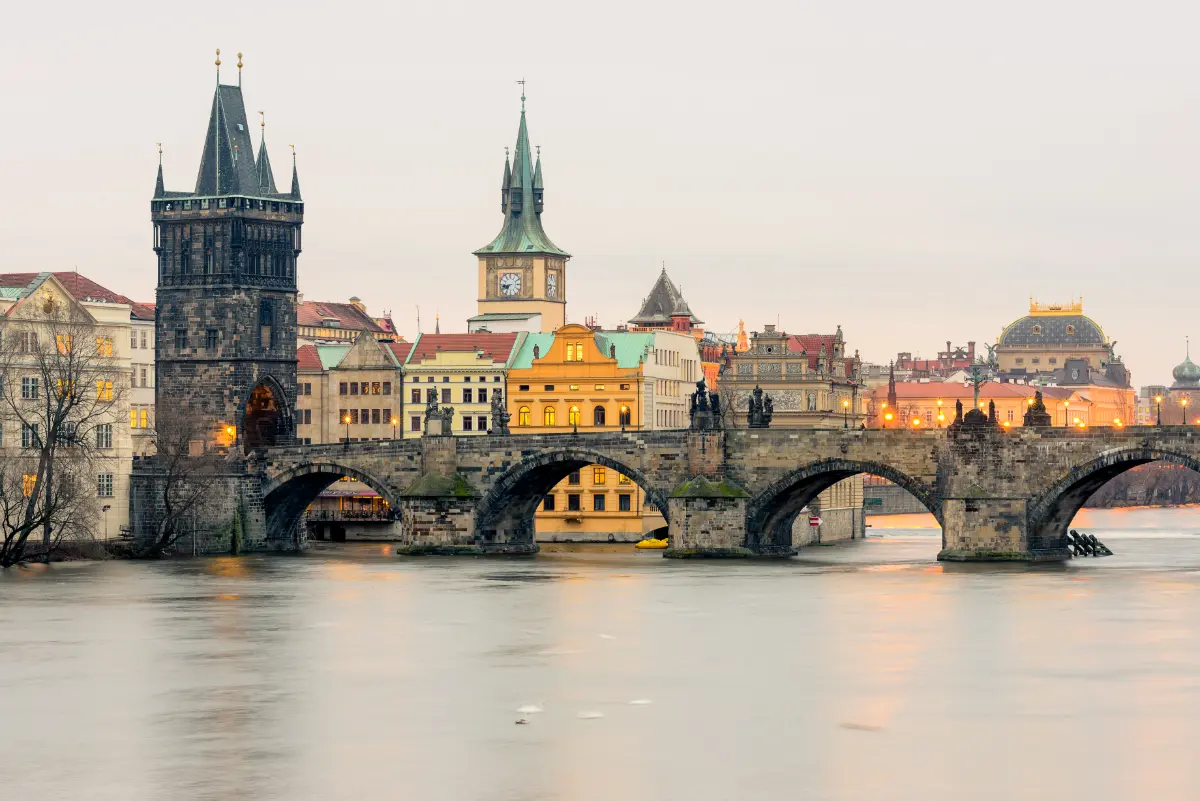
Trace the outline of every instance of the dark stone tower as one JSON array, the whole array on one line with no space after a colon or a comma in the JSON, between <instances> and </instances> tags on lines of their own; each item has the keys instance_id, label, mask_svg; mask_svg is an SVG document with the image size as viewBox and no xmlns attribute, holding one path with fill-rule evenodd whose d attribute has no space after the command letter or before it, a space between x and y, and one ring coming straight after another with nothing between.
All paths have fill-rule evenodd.
<instances>
[{"instance_id":1,"label":"dark stone tower","mask_svg":"<svg viewBox=\"0 0 1200 801\"><path fill-rule=\"evenodd\" d=\"M161 163L152 204L153 242L158 264L156 324L156 404L164 424L173 417L164 411L182 411L209 447L251 449L294 442L293 414L296 386L296 318L297 260L301 250L303 208L294 158L292 188L287 194L277 191L267 154L264 120L256 159L241 89L241 60L237 86L221 85L218 76L197 181L193 192L165 191Z\"/></svg>"}]
</instances>

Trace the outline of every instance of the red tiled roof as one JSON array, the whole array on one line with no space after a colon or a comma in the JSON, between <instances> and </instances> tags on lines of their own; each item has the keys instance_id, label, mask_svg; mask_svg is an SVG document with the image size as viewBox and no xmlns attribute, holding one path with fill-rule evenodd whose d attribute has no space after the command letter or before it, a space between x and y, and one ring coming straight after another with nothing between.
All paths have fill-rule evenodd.
<instances>
[{"instance_id":1,"label":"red tiled roof","mask_svg":"<svg viewBox=\"0 0 1200 801\"><path fill-rule=\"evenodd\" d=\"M315 345L307 344L297 348L297 353L298 371L304 371L320 372L324 369Z\"/></svg>"},{"instance_id":2,"label":"red tiled roof","mask_svg":"<svg viewBox=\"0 0 1200 801\"><path fill-rule=\"evenodd\" d=\"M327 326L325 318L335 318L339 321L341 329L382 333L387 332L375 320L352 304L348 303L334 303L314 301L305 301L297 306L297 325L316 327Z\"/></svg>"},{"instance_id":3,"label":"red tiled roof","mask_svg":"<svg viewBox=\"0 0 1200 801\"><path fill-rule=\"evenodd\" d=\"M832 356L834 352L834 345L836 341L836 335L832 334L823 335L817 334L810 334L806 335L792 335L789 340L788 347L791 352L805 351L808 358L808 368L817 369L822 345L824 344L827 356ZM851 375L852 369L848 363L847 370L847 375Z\"/></svg>"},{"instance_id":4,"label":"red tiled roof","mask_svg":"<svg viewBox=\"0 0 1200 801\"><path fill-rule=\"evenodd\" d=\"M80 301L91 298L107 302L134 305L133 301L98 284L85 276L73 271L52 272L52 274L75 299ZM0 278L0 287L25 287L34 281L40 273L1 273Z\"/></svg>"},{"instance_id":5,"label":"red tiled roof","mask_svg":"<svg viewBox=\"0 0 1200 801\"><path fill-rule=\"evenodd\" d=\"M156 307L154 303L148 303L134 302L131 312L132 317L143 320L155 320Z\"/></svg>"},{"instance_id":6,"label":"red tiled roof","mask_svg":"<svg viewBox=\"0 0 1200 801\"><path fill-rule=\"evenodd\" d=\"M408 355L411 351L413 347L413 343L401 341L402 342L392 342L382 343L389 348L399 363L403 364Z\"/></svg>"},{"instance_id":7,"label":"red tiled roof","mask_svg":"<svg viewBox=\"0 0 1200 801\"><path fill-rule=\"evenodd\" d=\"M432 357L439 351L469 351L482 350L487 358L495 362L503 362L508 359L518 335L514 333L494 333L481 332L465 334L422 334L412 348L412 360L417 361Z\"/></svg>"}]
</instances>

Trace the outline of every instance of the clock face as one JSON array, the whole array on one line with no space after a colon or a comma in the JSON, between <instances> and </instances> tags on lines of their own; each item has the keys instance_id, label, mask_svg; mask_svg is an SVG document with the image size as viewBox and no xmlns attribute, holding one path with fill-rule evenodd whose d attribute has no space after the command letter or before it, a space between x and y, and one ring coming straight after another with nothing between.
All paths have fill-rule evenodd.
<instances>
[{"instance_id":1,"label":"clock face","mask_svg":"<svg viewBox=\"0 0 1200 801\"><path fill-rule=\"evenodd\" d=\"M521 285L521 276L517 273L505 273L500 276L499 287L502 294L509 297L516 296L520 293Z\"/></svg>"},{"instance_id":2,"label":"clock face","mask_svg":"<svg viewBox=\"0 0 1200 801\"><path fill-rule=\"evenodd\" d=\"M558 283L558 277L556 273L551 272L547 274L547 296L550 298L556 298L558 289L557 285Z\"/></svg>"}]
</instances>

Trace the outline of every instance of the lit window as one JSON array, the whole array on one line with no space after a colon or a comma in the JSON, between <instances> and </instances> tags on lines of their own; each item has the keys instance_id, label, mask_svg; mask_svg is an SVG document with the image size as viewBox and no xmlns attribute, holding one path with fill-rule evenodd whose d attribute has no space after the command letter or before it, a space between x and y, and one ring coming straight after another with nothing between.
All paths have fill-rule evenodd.
<instances>
[{"instance_id":1,"label":"lit window","mask_svg":"<svg viewBox=\"0 0 1200 801\"><path fill-rule=\"evenodd\" d=\"M130 428L137 428L137 409L130 409Z\"/></svg>"},{"instance_id":2,"label":"lit window","mask_svg":"<svg viewBox=\"0 0 1200 801\"><path fill-rule=\"evenodd\" d=\"M519 410L518 415L518 426L522 426L526 427L530 425L530 408L526 406L522 406Z\"/></svg>"},{"instance_id":3,"label":"lit window","mask_svg":"<svg viewBox=\"0 0 1200 801\"><path fill-rule=\"evenodd\" d=\"M148 410L144 408L139 411L139 428L145 429L148 428Z\"/></svg>"},{"instance_id":4,"label":"lit window","mask_svg":"<svg viewBox=\"0 0 1200 801\"><path fill-rule=\"evenodd\" d=\"M593 386L596 391L604 391L605 389L605 385L601 384L597 384Z\"/></svg>"},{"instance_id":5,"label":"lit window","mask_svg":"<svg viewBox=\"0 0 1200 801\"><path fill-rule=\"evenodd\" d=\"M580 389L580 385L572 384L570 385L569 386L569 390L572 391L579 391Z\"/></svg>"},{"instance_id":6,"label":"lit window","mask_svg":"<svg viewBox=\"0 0 1200 801\"><path fill-rule=\"evenodd\" d=\"M555 407L551 406L544 407L544 426L555 426Z\"/></svg>"},{"instance_id":7,"label":"lit window","mask_svg":"<svg viewBox=\"0 0 1200 801\"><path fill-rule=\"evenodd\" d=\"M113 401L113 382L109 380L97 380L96 384L97 390L97 399L101 401Z\"/></svg>"},{"instance_id":8,"label":"lit window","mask_svg":"<svg viewBox=\"0 0 1200 801\"><path fill-rule=\"evenodd\" d=\"M113 356L113 342L111 337L96 337L97 355L104 357L109 357Z\"/></svg>"},{"instance_id":9,"label":"lit window","mask_svg":"<svg viewBox=\"0 0 1200 801\"><path fill-rule=\"evenodd\" d=\"M631 484L631 479L627 476L623 474L618 474L618 484L627 484L625 485Z\"/></svg>"},{"instance_id":10,"label":"lit window","mask_svg":"<svg viewBox=\"0 0 1200 801\"><path fill-rule=\"evenodd\" d=\"M36 485L36 474L23 474L22 479L22 488L24 497L32 497Z\"/></svg>"},{"instance_id":11,"label":"lit window","mask_svg":"<svg viewBox=\"0 0 1200 801\"><path fill-rule=\"evenodd\" d=\"M73 340L71 335L58 334L60 335L56 335L56 344L59 354L65 355L71 352L72 348Z\"/></svg>"},{"instance_id":12,"label":"lit window","mask_svg":"<svg viewBox=\"0 0 1200 801\"><path fill-rule=\"evenodd\" d=\"M619 413L619 424L623 426L631 425L631 412L628 406L621 405Z\"/></svg>"},{"instance_id":13,"label":"lit window","mask_svg":"<svg viewBox=\"0 0 1200 801\"><path fill-rule=\"evenodd\" d=\"M578 406L571 406L569 410L569 417L568 424L574 426L580 425L580 411Z\"/></svg>"},{"instance_id":14,"label":"lit window","mask_svg":"<svg viewBox=\"0 0 1200 801\"><path fill-rule=\"evenodd\" d=\"M606 482L606 469L601 466L595 466L593 469L593 484L598 485L604 485Z\"/></svg>"}]
</instances>

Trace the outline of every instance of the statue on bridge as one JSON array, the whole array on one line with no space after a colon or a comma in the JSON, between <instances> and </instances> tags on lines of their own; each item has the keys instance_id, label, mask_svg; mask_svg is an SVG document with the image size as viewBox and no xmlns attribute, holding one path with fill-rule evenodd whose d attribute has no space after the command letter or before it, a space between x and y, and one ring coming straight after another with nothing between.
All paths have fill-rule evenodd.
<instances>
[{"instance_id":1,"label":"statue on bridge","mask_svg":"<svg viewBox=\"0 0 1200 801\"><path fill-rule=\"evenodd\" d=\"M453 435L452 426L454 415L454 407L439 407L436 390L432 390L427 403L423 432L425 436L449 436Z\"/></svg>"},{"instance_id":2,"label":"statue on bridge","mask_svg":"<svg viewBox=\"0 0 1200 801\"><path fill-rule=\"evenodd\" d=\"M749 411L747 417L747 423L749 428L768 428L773 416L773 401L769 395L765 395L760 387L756 384L749 401Z\"/></svg>"},{"instance_id":3,"label":"statue on bridge","mask_svg":"<svg viewBox=\"0 0 1200 801\"><path fill-rule=\"evenodd\" d=\"M1041 391L1039 389L1035 394L1033 401L1029 406L1024 416L1023 421L1024 426L1029 427L1049 427L1051 424L1051 417L1046 408Z\"/></svg>"},{"instance_id":4,"label":"statue on bridge","mask_svg":"<svg viewBox=\"0 0 1200 801\"><path fill-rule=\"evenodd\" d=\"M511 414L507 410L501 389L494 389L491 401L491 411L492 425L488 433L497 436L506 436L510 434L508 424L511 418Z\"/></svg>"},{"instance_id":5,"label":"statue on bridge","mask_svg":"<svg viewBox=\"0 0 1200 801\"><path fill-rule=\"evenodd\" d=\"M701 378L696 384L696 391L691 396L689 412L691 430L708 430L721 428L720 400L717 393L708 391L705 378Z\"/></svg>"}]
</instances>

